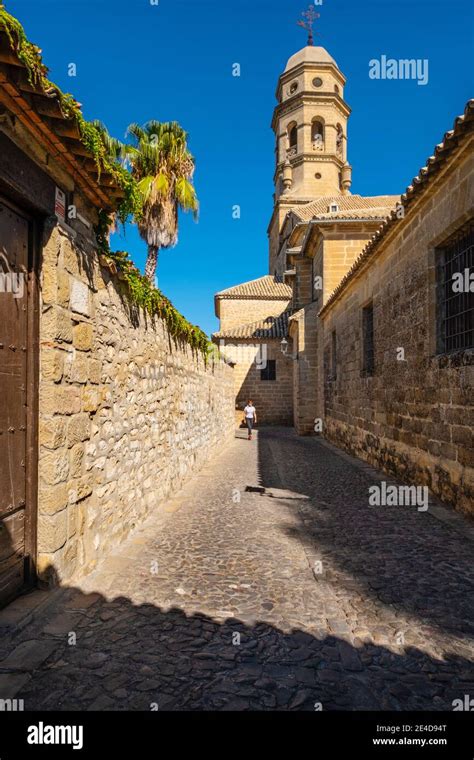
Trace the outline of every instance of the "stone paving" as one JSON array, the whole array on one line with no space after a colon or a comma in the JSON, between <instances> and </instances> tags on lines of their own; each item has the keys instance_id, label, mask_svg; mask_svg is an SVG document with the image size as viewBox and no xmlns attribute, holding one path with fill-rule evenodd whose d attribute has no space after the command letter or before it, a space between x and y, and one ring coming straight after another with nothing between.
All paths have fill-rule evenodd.
<instances>
[{"instance_id":1,"label":"stone paving","mask_svg":"<svg viewBox=\"0 0 474 760\"><path fill-rule=\"evenodd\" d=\"M0 696L23 698L26 710L409 710L452 710L452 701L474 693L474 654L472 608L474 578L472 525L459 515L447 523L413 507L369 507L368 487L387 478L315 438L300 438L288 429L264 429L249 443L242 432L185 487L92 574L71 588L54 592L47 607L14 636L6 627L0 645Z\"/></svg>"}]
</instances>

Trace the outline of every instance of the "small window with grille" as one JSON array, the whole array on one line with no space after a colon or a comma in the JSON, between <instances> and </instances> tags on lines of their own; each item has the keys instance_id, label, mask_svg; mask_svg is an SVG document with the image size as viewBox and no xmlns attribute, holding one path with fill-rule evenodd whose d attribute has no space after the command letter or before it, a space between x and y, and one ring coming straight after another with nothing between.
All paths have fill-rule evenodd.
<instances>
[{"instance_id":1,"label":"small window with grille","mask_svg":"<svg viewBox=\"0 0 474 760\"><path fill-rule=\"evenodd\" d=\"M471 222L468 227L463 227L456 236L438 251L437 284L438 299L437 320L437 339L438 353L447 354L474 348L474 223Z\"/></svg>"},{"instance_id":2,"label":"small window with grille","mask_svg":"<svg viewBox=\"0 0 474 760\"><path fill-rule=\"evenodd\" d=\"M261 381L276 381L276 360L268 360L265 368L261 370Z\"/></svg>"},{"instance_id":3,"label":"small window with grille","mask_svg":"<svg viewBox=\"0 0 474 760\"><path fill-rule=\"evenodd\" d=\"M363 348L363 373L370 376L374 374L375 365L374 360L374 329L373 302L363 308L362 313Z\"/></svg>"}]
</instances>

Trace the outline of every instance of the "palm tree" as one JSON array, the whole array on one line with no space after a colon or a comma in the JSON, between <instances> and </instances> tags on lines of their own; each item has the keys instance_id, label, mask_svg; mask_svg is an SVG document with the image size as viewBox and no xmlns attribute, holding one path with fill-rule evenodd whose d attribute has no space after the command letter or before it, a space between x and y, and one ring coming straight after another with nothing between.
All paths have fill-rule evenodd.
<instances>
[{"instance_id":1,"label":"palm tree","mask_svg":"<svg viewBox=\"0 0 474 760\"><path fill-rule=\"evenodd\" d=\"M110 135L106 126L99 120L93 120L91 123L99 133L106 151L106 155L110 161L120 162L123 157L124 151L124 146L122 142Z\"/></svg>"},{"instance_id":2,"label":"palm tree","mask_svg":"<svg viewBox=\"0 0 474 760\"><path fill-rule=\"evenodd\" d=\"M145 275L153 285L157 267L159 250L176 246L178 239L178 210L191 211L197 219L199 205L195 189L192 182L195 166L194 159L187 147L187 134L177 122L164 123L149 121L142 127L137 124L131 124L126 133L134 138L135 145L124 145L124 154L131 168L132 175L136 180L143 199L143 204L140 216L136 221L140 235L148 244L148 252Z\"/></svg>"}]
</instances>

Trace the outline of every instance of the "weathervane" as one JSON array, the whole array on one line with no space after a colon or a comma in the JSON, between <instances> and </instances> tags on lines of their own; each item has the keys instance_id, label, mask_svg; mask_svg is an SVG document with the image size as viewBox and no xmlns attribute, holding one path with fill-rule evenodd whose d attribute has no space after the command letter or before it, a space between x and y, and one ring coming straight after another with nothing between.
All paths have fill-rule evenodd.
<instances>
[{"instance_id":1,"label":"weathervane","mask_svg":"<svg viewBox=\"0 0 474 760\"><path fill-rule=\"evenodd\" d=\"M315 12L314 6L310 5L308 8L308 10L303 12L302 15L305 19L305 21L297 21L298 25L302 27L308 31L308 46L314 46L313 30L313 26L316 19L320 17L320 14Z\"/></svg>"}]
</instances>

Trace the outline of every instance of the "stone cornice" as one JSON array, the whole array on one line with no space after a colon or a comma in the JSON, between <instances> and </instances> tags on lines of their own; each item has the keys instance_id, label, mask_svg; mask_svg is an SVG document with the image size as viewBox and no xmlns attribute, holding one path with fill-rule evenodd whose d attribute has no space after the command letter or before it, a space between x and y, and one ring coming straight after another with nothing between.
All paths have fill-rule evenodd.
<instances>
[{"instance_id":1,"label":"stone cornice","mask_svg":"<svg viewBox=\"0 0 474 760\"><path fill-rule=\"evenodd\" d=\"M315 152L313 153L302 153L290 158L290 163L292 167L298 167L304 163L335 164L341 169L345 166L345 161L340 158L335 154L324 154ZM279 162L276 167L273 180L275 184L283 170L284 162ZM280 198L284 198L284 196L280 196ZM304 202L310 202L311 200Z\"/></svg>"},{"instance_id":2,"label":"stone cornice","mask_svg":"<svg viewBox=\"0 0 474 760\"><path fill-rule=\"evenodd\" d=\"M299 93L275 107L271 124L272 129L275 130L277 120L296 111L302 107L310 105L318 105L327 106L328 102L332 102L334 106L338 107L345 117L348 118L352 111L349 105L337 94L332 92L324 93L313 93L306 91L303 93Z\"/></svg>"}]
</instances>

